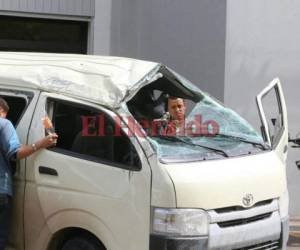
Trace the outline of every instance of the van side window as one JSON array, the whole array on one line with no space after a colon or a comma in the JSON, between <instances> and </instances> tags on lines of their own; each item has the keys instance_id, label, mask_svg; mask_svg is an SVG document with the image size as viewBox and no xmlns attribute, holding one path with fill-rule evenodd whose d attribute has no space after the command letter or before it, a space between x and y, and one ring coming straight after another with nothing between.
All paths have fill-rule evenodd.
<instances>
[{"instance_id":1,"label":"van side window","mask_svg":"<svg viewBox=\"0 0 300 250\"><path fill-rule=\"evenodd\" d=\"M0 94L0 97L4 99L8 104L10 108L10 109L7 115L7 119L10 120L15 127L17 126L23 115L28 104L29 104L30 98L23 97L19 96L15 96L11 95Z\"/></svg>"},{"instance_id":2,"label":"van side window","mask_svg":"<svg viewBox=\"0 0 300 250\"><path fill-rule=\"evenodd\" d=\"M59 136L57 144L54 150L60 152L76 157L107 164L126 169L135 170L139 170L141 167L141 163L137 153L129 138L123 133L118 133L115 128L115 124L112 118L102 111L78 104L50 99L47 104L47 109L50 117L52 117L52 121L56 132ZM49 110L52 110L52 116ZM115 136L115 131L117 132Z\"/></svg>"}]
</instances>

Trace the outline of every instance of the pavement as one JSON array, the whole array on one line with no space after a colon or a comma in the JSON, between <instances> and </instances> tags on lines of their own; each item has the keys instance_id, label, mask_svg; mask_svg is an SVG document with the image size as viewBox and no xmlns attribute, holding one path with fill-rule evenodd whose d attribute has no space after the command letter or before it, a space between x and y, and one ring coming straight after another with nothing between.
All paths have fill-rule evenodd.
<instances>
[{"instance_id":1,"label":"pavement","mask_svg":"<svg viewBox=\"0 0 300 250\"><path fill-rule=\"evenodd\" d=\"M300 250L300 217L298 218L292 218L290 221L290 230L288 244L288 250Z\"/></svg>"}]
</instances>

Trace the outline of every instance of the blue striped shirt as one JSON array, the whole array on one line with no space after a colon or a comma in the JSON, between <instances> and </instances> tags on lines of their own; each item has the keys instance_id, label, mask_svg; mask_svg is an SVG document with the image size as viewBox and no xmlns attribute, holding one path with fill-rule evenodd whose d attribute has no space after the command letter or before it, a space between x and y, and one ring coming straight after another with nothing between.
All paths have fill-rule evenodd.
<instances>
[{"instance_id":1,"label":"blue striped shirt","mask_svg":"<svg viewBox=\"0 0 300 250\"><path fill-rule=\"evenodd\" d=\"M16 131L13 125L9 120L0 117L0 193L5 194L12 195L12 178L10 162L13 160L16 160L16 154L21 145L20 144Z\"/></svg>"}]
</instances>

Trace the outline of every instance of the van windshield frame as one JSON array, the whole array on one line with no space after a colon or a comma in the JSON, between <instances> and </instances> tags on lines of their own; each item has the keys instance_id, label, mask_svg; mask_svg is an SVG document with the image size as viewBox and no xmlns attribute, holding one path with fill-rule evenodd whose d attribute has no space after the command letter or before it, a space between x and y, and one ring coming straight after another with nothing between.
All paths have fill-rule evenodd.
<instances>
[{"instance_id":1,"label":"van windshield frame","mask_svg":"<svg viewBox=\"0 0 300 250\"><path fill-rule=\"evenodd\" d=\"M175 72L167 68L162 68L160 72L162 76L158 79L141 88L131 100L127 104L128 109L137 121L143 128L151 145L158 156L159 160L165 163L172 162L182 162L215 159L245 155L258 153L270 149L265 143L261 135L244 119L232 110L226 107L208 94L200 90L193 84ZM188 110L185 115L185 124L179 129L175 129L175 133L171 134L174 138L170 140L170 134L166 133L166 125L170 120L167 104L169 96L183 99L186 105ZM153 122L158 122L159 125L155 127L155 132L153 132ZM155 96L155 91L159 92L159 96Z\"/></svg>"}]
</instances>

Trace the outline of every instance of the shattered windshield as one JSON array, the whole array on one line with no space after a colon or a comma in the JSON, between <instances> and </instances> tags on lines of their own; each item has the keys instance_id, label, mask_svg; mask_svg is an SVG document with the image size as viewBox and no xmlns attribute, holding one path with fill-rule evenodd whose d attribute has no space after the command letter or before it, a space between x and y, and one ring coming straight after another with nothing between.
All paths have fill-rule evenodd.
<instances>
[{"instance_id":1,"label":"shattered windshield","mask_svg":"<svg viewBox=\"0 0 300 250\"><path fill-rule=\"evenodd\" d=\"M215 101L209 96L204 96L201 102L197 103L196 104L190 113L186 118L186 123L189 124L189 123L197 120L197 117L199 117L203 123L208 125L207 131L203 131L207 133L211 133L214 135L219 135L242 138L246 140L259 143L263 143L263 140L260 134L245 120L232 110Z\"/></svg>"},{"instance_id":2,"label":"shattered windshield","mask_svg":"<svg viewBox=\"0 0 300 250\"><path fill-rule=\"evenodd\" d=\"M163 78L156 81L140 91L134 99L127 104L134 117L138 121L145 131L150 142L157 154L160 161L164 163L196 161L203 160L217 159L243 155L254 154L268 149L261 136L247 121L240 117L237 113L226 107L208 95L202 92L189 82L173 72L167 72L173 76L171 78L165 71Z\"/></svg>"}]
</instances>

